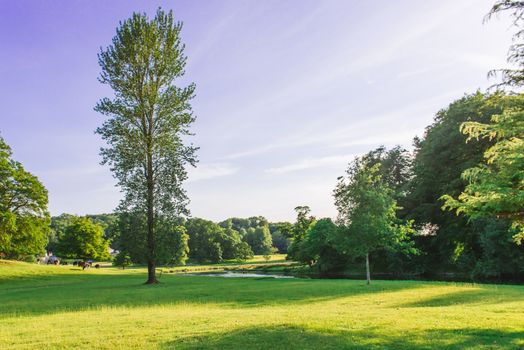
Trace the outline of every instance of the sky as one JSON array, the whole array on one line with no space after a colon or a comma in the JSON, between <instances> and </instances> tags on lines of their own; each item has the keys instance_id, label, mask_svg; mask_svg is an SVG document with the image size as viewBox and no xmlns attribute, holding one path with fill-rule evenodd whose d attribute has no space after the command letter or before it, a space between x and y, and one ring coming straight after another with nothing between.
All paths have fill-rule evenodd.
<instances>
[{"instance_id":1,"label":"sky","mask_svg":"<svg viewBox=\"0 0 524 350\"><path fill-rule=\"evenodd\" d=\"M108 167L100 165L99 149L104 144L94 131L105 119L92 109L100 98L111 95L111 91L97 81L100 71L96 57L101 48L109 45L119 22L138 10L153 16L157 8L172 9L176 19L183 22L182 36L188 58L185 77L176 83L183 87L192 81L197 85L193 108L197 119L192 128L191 142L200 147L198 168L189 170L189 179L184 186L189 194L191 215L219 221L229 217L264 216L273 221L294 219L296 205L309 205L316 217L336 217L332 193L338 178L353 158L381 145L412 147L413 136L421 136L438 111L465 94L486 89L495 82L485 76L490 69L504 67L512 33L509 18L497 17L486 23L482 21L494 0L359 1L355 0L174 1L82 0L0 0L0 134L13 149L14 158L40 179L49 191L49 210L53 216L65 212L79 215L112 212L122 196Z\"/></svg>"}]
</instances>

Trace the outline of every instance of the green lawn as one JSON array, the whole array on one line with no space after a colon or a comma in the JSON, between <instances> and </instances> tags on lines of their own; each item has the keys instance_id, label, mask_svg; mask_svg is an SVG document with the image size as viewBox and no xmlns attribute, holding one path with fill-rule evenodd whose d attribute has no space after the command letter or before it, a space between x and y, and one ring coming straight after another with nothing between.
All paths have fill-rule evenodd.
<instances>
[{"instance_id":1,"label":"green lawn","mask_svg":"<svg viewBox=\"0 0 524 350\"><path fill-rule=\"evenodd\" d=\"M524 349L524 286L507 286L405 281L376 281L368 287L362 281L342 280L198 277L164 273L159 285L145 286L145 269L118 270L113 268L84 271L68 266L46 266L0 261L0 349L272 349L486 349Z\"/></svg>"}]
</instances>

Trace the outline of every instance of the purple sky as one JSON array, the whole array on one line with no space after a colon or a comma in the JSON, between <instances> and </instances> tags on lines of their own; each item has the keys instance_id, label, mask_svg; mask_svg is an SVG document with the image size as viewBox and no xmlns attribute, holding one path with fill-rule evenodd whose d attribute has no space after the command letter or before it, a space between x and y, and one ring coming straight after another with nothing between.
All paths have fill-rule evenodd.
<instances>
[{"instance_id":1,"label":"purple sky","mask_svg":"<svg viewBox=\"0 0 524 350\"><path fill-rule=\"evenodd\" d=\"M190 207L193 215L218 220L233 216L263 215L272 220L293 220L295 205L310 205L315 215L333 217L335 213L331 193L338 177L352 158L381 144L410 146L413 137L422 133L437 111L461 96L489 86L486 74L489 69L503 66L512 33L507 18L495 19L484 25L481 21L494 1L475 0L385 1L203 1L42 1L0 0L0 133L13 149L15 158L41 179L49 191L51 213L55 215L65 212L80 214L111 212L121 197L108 169L100 165L99 149L101 142L94 130L104 119L92 110L96 100L111 93L96 81L99 71L96 54L111 41L118 22L137 10L153 14L158 6L174 10L175 17L184 22L183 37L189 57L185 80L197 83L197 95L193 104L198 119L194 126L194 143L200 146L198 169L192 170L186 187L192 201Z\"/></svg>"}]
</instances>

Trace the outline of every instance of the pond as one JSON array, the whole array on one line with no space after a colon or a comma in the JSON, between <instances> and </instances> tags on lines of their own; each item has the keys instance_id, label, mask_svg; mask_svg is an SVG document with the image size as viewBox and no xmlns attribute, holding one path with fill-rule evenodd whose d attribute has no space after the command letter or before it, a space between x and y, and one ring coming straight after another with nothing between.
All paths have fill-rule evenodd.
<instances>
[{"instance_id":1,"label":"pond","mask_svg":"<svg viewBox=\"0 0 524 350\"><path fill-rule=\"evenodd\" d=\"M260 278L260 277L267 278L279 278L277 279L284 278L288 279L291 278L296 278L293 276L279 275L273 274L255 273L233 272L219 272L213 273L208 272L206 273L185 273L180 275L185 276L205 276L214 277L237 278L255 278L253 277Z\"/></svg>"}]
</instances>

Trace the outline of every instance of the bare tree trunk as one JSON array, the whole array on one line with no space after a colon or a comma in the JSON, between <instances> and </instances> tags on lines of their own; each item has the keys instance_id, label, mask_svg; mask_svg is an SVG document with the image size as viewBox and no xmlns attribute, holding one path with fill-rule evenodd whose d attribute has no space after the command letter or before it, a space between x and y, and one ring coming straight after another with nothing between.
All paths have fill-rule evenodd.
<instances>
[{"instance_id":1,"label":"bare tree trunk","mask_svg":"<svg viewBox=\"0 0 524 350\"><path fill-rule=\"evenodd\" d=\"M155 284L159 282L156 278L156 245L154 233L154 203L153 199L154 193L153 167L152 162L152 156L150 155L147 161L147 226L148 232L147 231L148 254L148 278L145 284Z\"/></svg>"},{"instance_id":2,"label":"bare tree trunk","mask_svg":"<svg viewBox=\"0 0 524 350\"><path fill-rule=\"evenodd\" d=\"M366 253L366 271L367 285L369 285L371 281L370 273L369 258L369 253Z\"/></svg>"}]
</instances>

